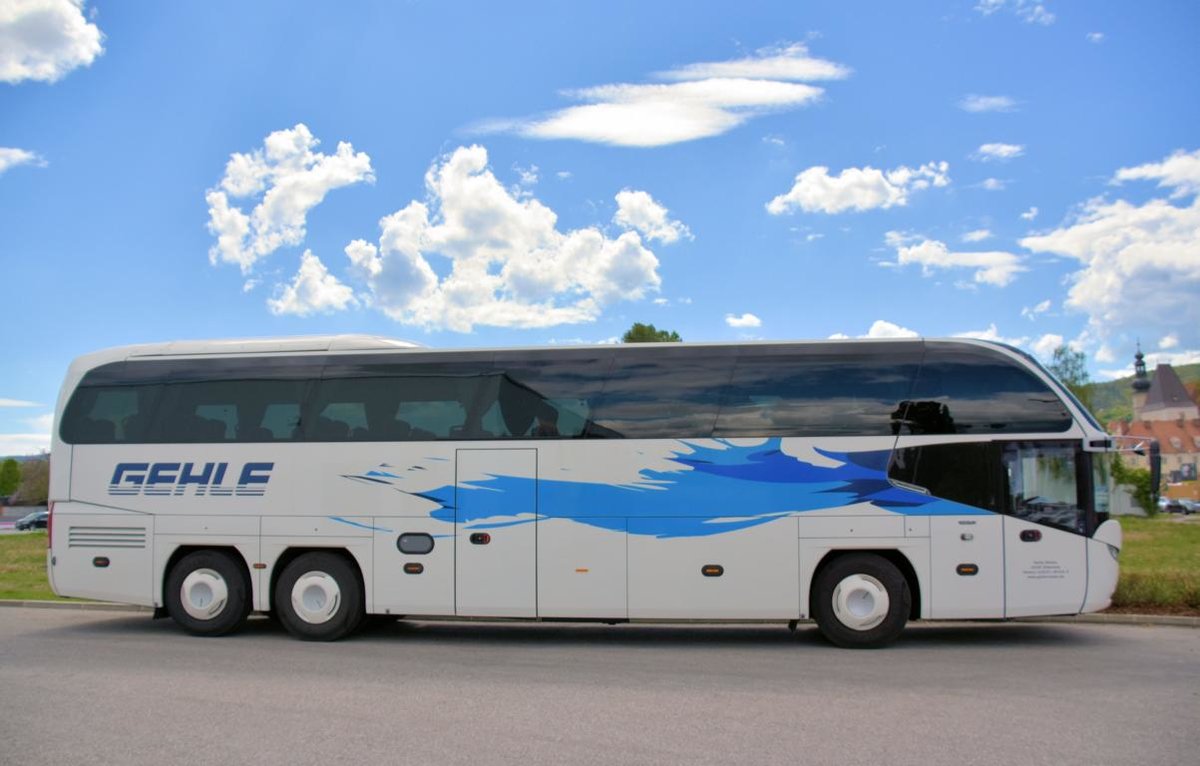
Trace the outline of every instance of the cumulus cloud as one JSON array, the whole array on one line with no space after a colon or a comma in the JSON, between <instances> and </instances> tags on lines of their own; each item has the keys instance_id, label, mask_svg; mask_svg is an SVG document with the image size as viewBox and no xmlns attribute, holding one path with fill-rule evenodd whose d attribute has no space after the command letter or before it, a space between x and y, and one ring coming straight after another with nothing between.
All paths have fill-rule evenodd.
<instances>
[{"instance_id":1,"label":"cumulus cloud","mask_svg":"<svg viewBox=\"0 0 1200 766\"><path fill-rule=\"evenodd\" d=\"M1152 369L1159 364L1166 364L1177 367L1179 366L1200 363L1200 349L1174 352L1150 352L1145 354L1144 360L1147 366ZM1130 364L1122 368L1116 369L1099 369L1100 376L1109 379L1115 379L1134 375L1134 365Z\"/></svg>"},{"instance_id":2,"label":"cumulus cloud","mask_svg":"<svg viewBox=\"0 0 1200 766\"><path fill-rule=\"evenodd\" d=\"M1023 266L1020 256L1003 251L951 251L945 243L920 236L891 231L886 233L885 242L897 250L897 260L886 264L892 266L921 265L923 275L928 276L939 270L973 269L972 279L975 284L987 284L999 287L1009 285L1018 273L1028 270Z\"/></svg>"},{"instance_id":3,"label":"cumulus cloud","mask_svg":"<svg viewBox=\"0 0 1200 766\"><path fill-rule=\"evenodd\" d=\"M27 80L55 82L76 68L90 65L103 51L101 30L95 24L88 22L83 14L83 0L10 0L0 5L0 81L14 84Z\"/></svg>"},{"instance_id":4,"label":"cumulus cloud","mask_svg":"<svg viewBox=\"0 0 1200 766\"><path fill-rule=\"evenodd\" d=\"M962 235L962 240L965 242L979 242L991 238L994 234L988 229L984 228L970 231Z\"/></svg>"},{"instance_id":5,"label":"cumulus cloud","mask_svg":"<svg viewBox=\"0 0 1200 766\"><path fill-rule=\"evenodd\" d=\"M50 435L46 433L0 433L0 455L35 455L41 453L48 452L50 448Z\"/></svg>"},{"instance_id":6,"label":"cumulus cloud","mask_svg":"<svg viewBox=\"0 0 1200 766\"><path fill-rule=\"evenodd\" d=\"M1018 104L1016 100L1011 97L1002 95L989 96L974 94L969 94L959 101L958 105L960 109L972 113L997 112L1007 112L1016 111Z\"/></svg>"},{"instance_id":7,"label":"cumulus cloud","mask_svg":"<svg viewBox=\"0 0 1200 766\"><path fill-rule=\"evenodd\" d=\"M307 212L323 201L328 191L357 183L374 181L369 155L355 151L350 143L340 141L334 154L324 154L315 150L319 142L304 124L297 124L294 128L272 132L265 140L263 148L247 153L232 153L220 183L205 194L209 209L208 228L218 241L209 251L210 262L235 263L247 274L256 262L284 245L300 245L306 234ZM231 203L231 199L259 200L250 213Z\"/></svg>"},{"instance_id":8,"label":"cumulus cloud","mask_svg":"<svg viewBox=\"0 0 1200 766\"><path fill-rule=\"evenodd\" d=\"M929 162L916 168L902 166L886 171L867 166L860 168L846 168L836 175L830 175L828 168L823 166L811 167L797 174L792 188L786 193L775 197L766 206L769 213L776 215L792 212L799 209L805 212L840 213L849 210L858 211L907 205L910 193L933 186L943 187L949 184L948 162Z\"/></svg>"},{"instance_id":9,"label":"cumulus cloud","mask_svg":"<svg viewBox=\"0 0 1200 766\"><path fill-rule=\"evenodd\" d=\"M982 162L1001 161L1007 161L1023 155L1025 147L1021 145L1002 143L985 143L977 149L972 158Z\"/></svg>"},{"instance_id":10,"label":"cumulus cloud","mask_svg":"<svg viewBox=\"0 0 1200 766\"><path fill-rule=\"evenodd\" d=\"M1118 170L1113 181L1152 180L1170 191L1170 199L1152 199L1140 205L1123 199L1109 201L1100 197L1084 203L1076 214L1051 232L1020 239L1020 245L1034 252L1055 254L1077 260L1082 268L1071 276L1065 306L1089 316L1089 326L1101 340L1120 330L1145 331L1143 336L1174 333L1185 348L1200 346L1200 258L1200 163L1194 161L1198 152L1189 154L1178 153L1160 162Z\"/></svg>"},{"instance_id":11,"label":"cumulus cloud","mask_svg":"<svg viewBox=\"0 0 1200 766\"><path fill-rule=\"evenodd\" d=\"M1032 206L1027 210L1019 215L1022 220L1030 221L1034 220L1039 214L1039 210L1037 206Z\"/></svg>"},{"instance_id":12,"label":"cumulus cloud","mask_svg":"<svg viewBox=\"0 0 1200 766\"><path fill-rule=\"evenodd\" d=\"M866 333L854 337L861 338L881 339L888 338L901 338L920 337L916 331L885 320L875 320ZM852 336L842 333L836 333L828 337L832 339L848 339Z\"/></svg>"},{"instance_id":13,"label":"cumulus cloud","mask_svg":"<svg viewBox=\"0 0 1200 766\"><path fill-rule=\"evenodd\" d=\"M1104 41L1105 37L1104 33L1100 32L1091 32L1086 34L1086 39L1090 42L1096 44L1102 43Z\"/></svg>"},{"instance_id":14,"label":"cumulus cloud","mask_svg":"<svg viewBox=\"0 0 1200 766\"><path fill-rule=\"evenodd\" d=\"M543 327L594 320L604 307L620 300L638 300L659 289L658 259L644 244L637 230L627 230L612 239L596 227L560 231L555 212L531 196L515 197L489 170L487 150L478 145L459 148L435 162L425 176L427 200L413 202L380 220L381 235L377 245L358 239L345 248L354 274L366 284L368 301L393 319L430 328L444 328L466 332L478 325L505 327ZM441 278L429 262L435 255L449 265Z\"/></svg>"},{"instance_id":15,"label":"cumulus cloud","mask_svg":"<svg viewBox=\"0 0 1200 766\"><path fill-rule=\"evenodd\" d=\"M571 139L612 145L646 147L659 146L719 135L765 113L802 107L817 100L825 90L806 82L843 79L851 70L839 64L810 56L804 44L791 44L758 50L754 55L727 61L689 64L653 75L658 82L609 84L568 91L566 96L582 103L536 117L511 120L491 120L479 127L486 132L502 131L539 139Z\"/></svg>"},{"instance_id":16,"label":"cumulus cloud","mask_svg":"<svg viewBox=\"0 0 1200 766\"><path fill-rule=\"evenodd\" d=\"M1006 183L1004 180L992 177L987 178L978 185L982 188L988 191L1000 191L1006 189Z\"/></svg>"},{"instance_id":17,"label":"cumulus cloud","mask_svg":"<svg viewBox=\"0 0 1200 766\"><path fill-rule=\"evenodd\" d=\"M275 315L307 316L315 312L324 313L341 310L356 303L352 289L338 280L309 249L303 253L298 271L291 283L282 286L277 296L266 301L270 310Z\"/></svg>"},{"instance_id":18,"label":"cumulus cloud","mask_svg":"<svg viewBox=\"0 0 1200 766\"><path fill-rule=\"evenodd\" d=\"M38 167L43 167L47 164L41 156L34 152L18 148L0 147L0 174L2 174L12 167L29 164Z\"/></svg>"},{"instance_id":19,"label":"cumulus cloud","mask_svg":"<svg viewBox=\"0 0 1200 766\"><path fill-rule=\"evenodd\" d=\"M1024 307L1020 310L1022 316L1032 321L1039 315L1045 313L1050 310L1052 303L1050 299L1046 299L1031 307Z\"/></svg>"},{"instance_id":20,"label":"cumulus cloud","mask_svg":"<svg viewBox=\"0 0 1200 766\"><path fill-rule=\"evenodd\" d=\"M1043 335L1034 342L1031 347L1035 354L1044 359L1048 359L1053 356L1053 351L1064 344L1064 336L1057 334L1049 333Z\"/></svg>"},{"instance_id":21,"label":"cumulus cloud","mask_svg":"<svg viewBox=\"0 0 1200 766\"><path fill-rule=\"evenodd\" d=\"M614 216L614 223L626 229L636 230L648 240L656 240L665 244L670 244L682 238L692 239L689 228L679 221L670 219L666 208L654 200L648 192L625 189L618 193L615 197L618 209Z\"/></svg>"},{"instance_id":22,"label":"cumulus cloud","mask_svg":"<svg viewBox=\"0 0 1200 766\"><path fill-rule=\"evenodd\" d=\"M743 313L742 315L726 314L725 321L728 326L734 328L754 328L761 327L762 323L761 319L752 313Z\"/></svg>"},{"instance_id":23,"label":"cumulus cloud","mask_svg":"<svg viewBox=\"0 0 1200 766\"><path fill-rule=\"evenodd\" d=\"M1177 335L1172 333L1167 335L1160 339L1157 347L1161 350L1168 350L1177 347L1179 344L1179 340Z\"/></svg>"},{"instance_id":24,"label":"cumulus cloud","mask_svg":"<svg viewBox=\"0 0 1200 766\"><path fill-rule=\"evenodd\" d=\"M974 339L998 342L1013 346L1022 346L1030 339L1026 336L1014 337L1005 337L1000 334L995 323L990 323L987 329L960 332L953 335L953 337Z\"/></svg>"}]
</instances>

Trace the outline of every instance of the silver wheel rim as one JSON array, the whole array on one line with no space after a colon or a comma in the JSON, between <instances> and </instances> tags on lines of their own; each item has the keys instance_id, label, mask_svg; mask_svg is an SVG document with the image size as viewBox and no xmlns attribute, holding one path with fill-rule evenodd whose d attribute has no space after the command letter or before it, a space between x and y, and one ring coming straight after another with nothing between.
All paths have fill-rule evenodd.
<instances>
[{"instance_id":1,"label":"silver wheel rim","mask_svg":"<svg viewBox=\"0 0 1200 766\"><path fill-rule=\"evenodd\" d=\"M185 578L181 586L180 596L184 611L193 618L199 620L211 620L223 611L228 601L228 585L222 576L214 570L206 568L192 570Z\"/></svg>"},{"instance_id":2,"label":"silver wheel rim","mask_svg":"<svg viewBox=\"0 0 1200 766\"><path fill-rule=\"evenodd\" d=\"M879 626L887 616L890 606L890 599L884 585L877 579L869 575L858 573L846 577L837 584L832 595L833 612L841 624L855 631L867 631Z\"/></svg>"},{"instance_id":3,"label":"silver wheel rim","mask_svg":"<svg viewBox=\"0 0 1200 766\"><path fill-rule=\"evenodd\" d=\"M317 625L325 623L334 617L340 605L340 589L335 579L327 573L319 571L310 571L300 576L292 587L291 602L295 614L306 623Z\"/></svg>"}]
</instances>

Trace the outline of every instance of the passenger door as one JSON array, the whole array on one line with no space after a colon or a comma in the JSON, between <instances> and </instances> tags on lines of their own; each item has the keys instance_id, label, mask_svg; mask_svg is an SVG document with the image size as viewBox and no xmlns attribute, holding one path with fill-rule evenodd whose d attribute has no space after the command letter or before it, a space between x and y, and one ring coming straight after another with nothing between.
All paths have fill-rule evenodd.
<instances>
[{"instance_id":1,"label":"passenger door","mask_svg":"<svg viewBox=\"0 0 1200 766\"><path fill-rule=\"evenodd\" d=\"M457 453L455 531L456 577L455 593L456 614L463 616L531 617L537 616L537 453L535 449L459 449Z\"/></svg>"}]
</instances>

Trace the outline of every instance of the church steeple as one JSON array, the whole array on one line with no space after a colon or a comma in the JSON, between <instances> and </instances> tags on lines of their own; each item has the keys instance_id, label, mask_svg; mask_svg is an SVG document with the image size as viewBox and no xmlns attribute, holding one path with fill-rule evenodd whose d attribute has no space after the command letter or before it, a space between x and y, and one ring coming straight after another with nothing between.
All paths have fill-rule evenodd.
<instances>
[{"instance_id":1,"label":"church steeple","mask_svg":"<svg viewBox=\"0 0 1200 766\"><path fill-rule=\"evenodd\" d=\"M1131 386L1133 390L1132 399L1133 417L1134 421L1142 419L1142 411L1146 403L1147 393L1151 386L1151 382L1147 375L1144 355L1141 350L1139 341L1135 355L1135 374Z\"/></svg>"}]
</instances>

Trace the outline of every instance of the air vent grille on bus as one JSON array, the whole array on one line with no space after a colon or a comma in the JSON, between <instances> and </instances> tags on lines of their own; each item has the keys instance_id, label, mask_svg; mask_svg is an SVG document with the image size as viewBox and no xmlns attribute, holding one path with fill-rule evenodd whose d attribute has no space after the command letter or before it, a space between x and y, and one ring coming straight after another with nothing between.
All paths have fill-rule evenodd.
<instances>
[{"instance_id":1,"label":"air vent grille on bus","mask_svg":"<svg viewBox=\"0 0 1200 766\"><path fill-rule=\"evenodd\" d=\"M75 548L146 548L146 529L142 527L127 527L71 526L68 531L68 546Z\"/></svg>"}]
</instances>

